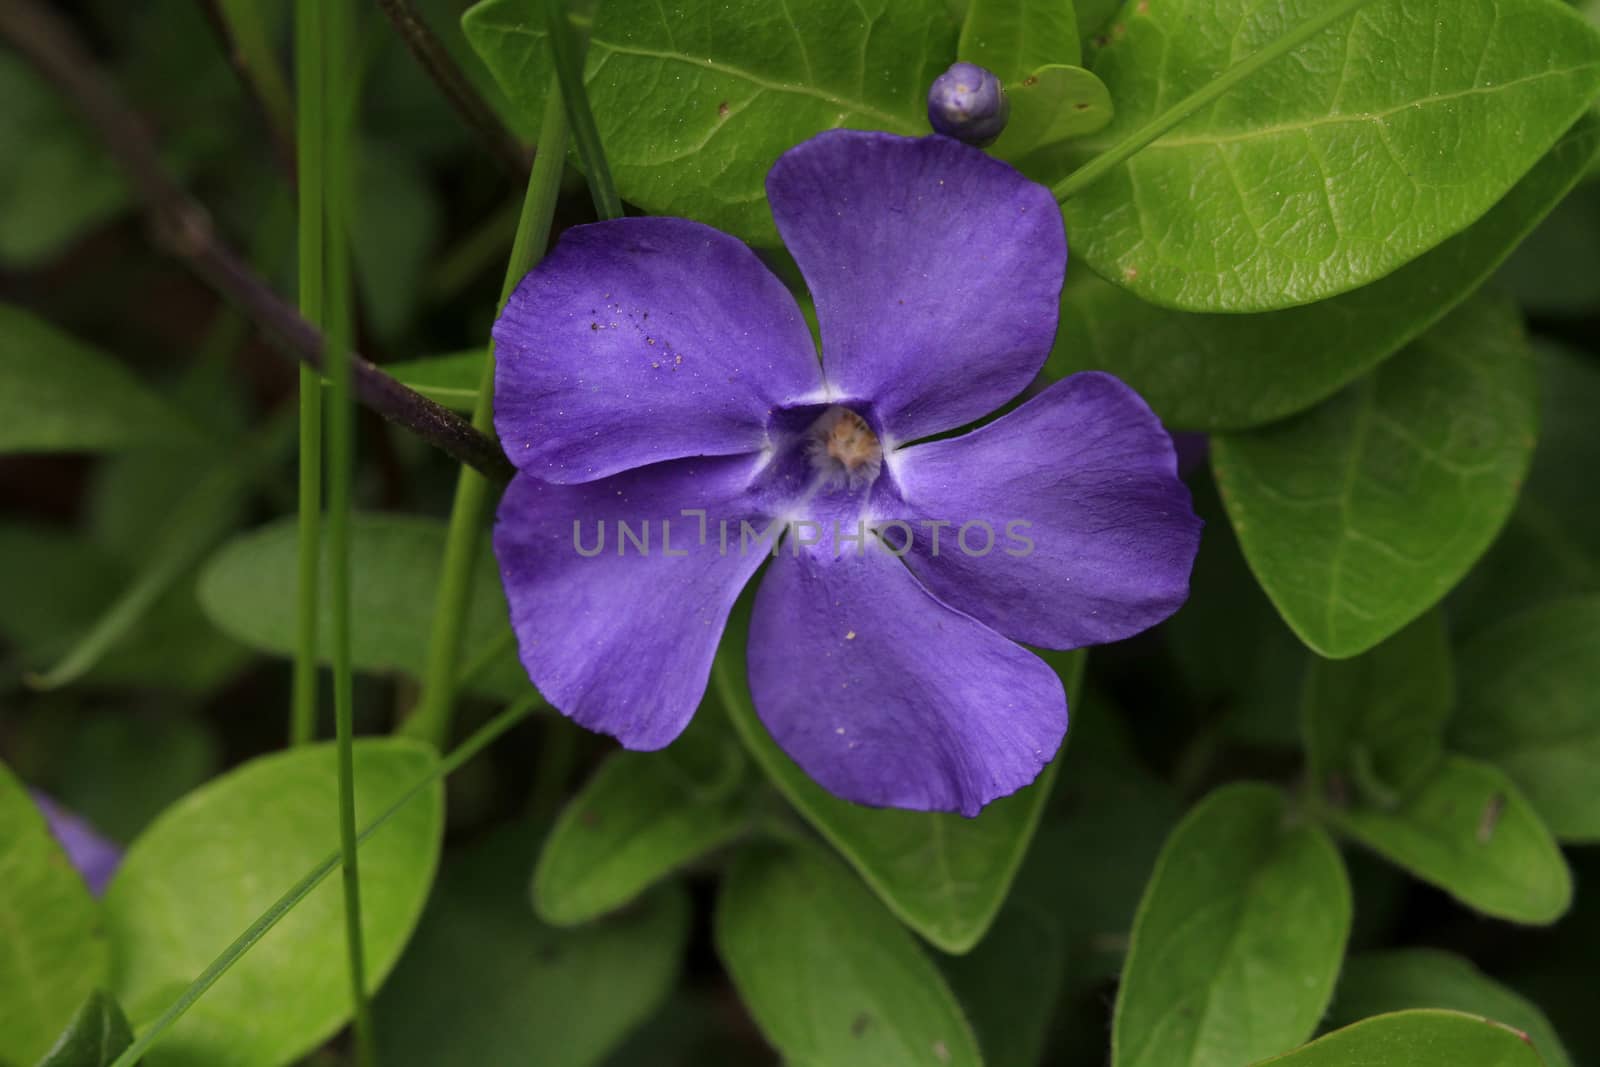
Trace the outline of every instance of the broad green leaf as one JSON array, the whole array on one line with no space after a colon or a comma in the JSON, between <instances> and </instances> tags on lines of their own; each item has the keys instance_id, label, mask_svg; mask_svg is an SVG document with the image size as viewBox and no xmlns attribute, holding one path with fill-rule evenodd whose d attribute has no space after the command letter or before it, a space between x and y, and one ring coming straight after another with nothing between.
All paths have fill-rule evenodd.
<instances>
[{"instance_id":1,"label":"broad green leaf","mask_svg":"<svg viewBox=\"0 0 1600 1067\"><path fill-rule=\"evenodd\" d=\"M1448 756L1412 797L1390 810L1365 805L1330 813L1336 825L1352 837L1418 877L1444 889L1462 903L1489 916L1527 924L1547 924L1563 916L1572 901L1572 882L1567 864L1550 832L1512 781L1496 768L1461 756Z\"/></svg>"},{"instance_id":2,"label":"broad green leaf","mask_svg":"<svg viewBox=\"0 0 1600 1067\"><path fill-rule=\"evenodd\" d=\"M1574 476L1574 472L1600 469L1600 435L1594 432L1594 413L1600 409L1600 364L1587 355L1545 343L1536 346L1541 379L1540 434L1531 469L1507 528L1450 601L1452 626L1467 635L1548 600L1580 593L1600 593L1600 503L1585 478Z\"/></svg>"},{"instance_id":3,"label":"broad green leaf","mask_svg":"<svg viewBox=\"0 0 1600 1067\"><path fill-rule=\"evenodd\" d=\"M1431 612L1362 656L1340 661L1312 657L1301 705L1308 763L1314 780L1331 789L1352 789L1376 803L1396 803L1430 774L1442 758L1444 729L1454 706L1455 690L1448 638L1440 612Z\"/></svg>"},{"instance_id":4,"label":"broad green leaf","mask_svg":"<svg viewBox=\"0 0 1600 1067\"><path fill-rule=\"evenodd\" d=\"M1059 176L1054 150L1068 140L1095 132L1111 121L1114 107L1106 87L1090 72L1077 66L1053 65L1040 67L1007 91L1011 110L1005 131L992 147L993 154L1013 162L1028 175L1042 181Z\"/></svg>"},{"instance_id":5,"label":"broad green leaf","mask_svg":"<svg viewBox=\"0 0 1600 1067\"><path fill-rule=\"evenodd\" d=\"M1112 1067L1234 1067L1294 1047L1312 1034L1332 993L1351 923L1350 888L1336 848L1320 829L1293 821L1283 795L1260 784L1236 784L1218 789L1189 813L1168 840L1140 905L1116 1006L1112 1042Z\"/></svg>"},{"instance_id":6,"label":"broad green leaf","mask_svg":"<svg viewBox=\"0 0 1600 1067\"><path fill-rule=\"evenodd\" d=\"M660 752L620 752L610 757L565 808L543 845L533 883L533 900L541 919L559 926L582 923L622 906L666 876L739 836L750 822L748 793L742 788L747 776L747 763L739 743L712 708L703 708L681 738Z\"/></svg>"},{"instance_id":7,"label":"broad green leaf","mask_svg":"<svg viewBox=\"0 0 1600 1067\"><path fill-rule=\"evenodd\" d=\"M1213 467L1227 511L1252 569L1290 627L1313 650L1330 659L1352 656L1375 646L1437 603L1483 554L1510 514L1531 458L1537 421L1536 387L1531 356L1514 311L1498 301L1477 300L1464 305L1393 360L1317 408L1265 429L1213 438Z\"/></svg>"},{"instance_id":8,"label":"broad green leaf","mask_svg":"<svg viewBox=\"0 0 1600 1067\"><path fill-rule=\"evenodd\" d=\"M0 1063L32 1064L47 1052L88 996L106 980L107 944L96 906L82 879L67 859L23 785L0 762Z\"/></svg>"},{"instance_id":9,"label":"broad green leaf","mask_svg":"<svg viewBox=\"0 0 1600 1067\"><path fill-rule=\"evenodd\" d=\"M1046 65L1078 66L1082 57L1077 20L1072 0L970 0L958 42L957 59L986 68L995 74L1009 91L1031 73Z\"/></svg>"},{"instance_id":10,"label":"broad green leaf","mask_svg":"<svg viewBox=\"0 0 1600 1067\"><path fill-rule=\"evenodd\" d=\"M985 1067L1036 1067L1041 1059L1049 1024L1055 1012L1066 960L1059 926L1048 914L1032 906L1022 905L1006 907L983 940L970 954L943 959L945 975L976 1032Z\"/></svg>"},{"instance_id":11,"label":"broad green leaf","mask_svg":"<svg viewBox=\"0 0 1600 1067\"><path fill-rule=\"evenodd\" d=\"M909 134L927 133L926 91L955 52L957 30L943 0L908 0L864 5L852 0L729 0L673 15L655 0L609 0L600 6L590 37L585 79L604 148L620 195L649 213L693 218L755 243L773 245L778 239L763 190L766 173L781 152L828 128L849 127ZM467 12L462 25L519 114L536 123L548 83L542 0L485 0Z\"/></svg>"},{"instance_id":12,"label":"broad green leaf","mask_svg":"<svg viewBox=\"0 0 1600 1067\"><path fill-rule=\"evenodd\" d=\"M18 307L0 304L0 381L7 383L0 393L0 454L23 452L85 452L160 444L197 444L192 425L112 357L74 339Z\"/></svg>"},{"instance_id":13,"label":"broad green leaf","mask_svg":"<svg viewBox=\"0 0 1600 1067\"><path fill-rule=\"evenodd\" d=\"M546 1067L588 1067L599 1062L624 1036L658 1009L674 987L692 920L686 894L675 888L652 894L626 912L580 929L560 930L544 925L531 913L526 896L527 872L536 850L518 827L498 833L448 861L413 941L374 1007L382 1062L387 1067L524 1064Z\"/></svg>"},{"instance_id":14,"label":"broad green leaf","mask_svg":"<svg viewBox=\"0 0 1600 1067\"><path fill-rule=\"evenodd\" d=\"M1156 307L1078 267L1069 267L1057 340L1046 370L1056 377L1091 368L1111 371L1137 389L1171 429L1242 430L1295 414L1328 397L1412 341L1475 291L1529 232L1564 198L1600 153L1600 121L1586 116L1498 203L1474 225L1381 280L1341 296L1302 307L1255 315L1195 314Z\"/></svg>"},{"instance_id":15,"label":"broad green leaf","mask_svg":"<svg viewBox=\"0 0 1600 1067\"><path fill-rule=\"evenodd\" d=\"M1526 1033L1547 1067L1574 1067L1551 1023L1536 1005L1482 973L1467 959L1435 949L1405 949L1358 954L1347 960L1330 1014L1331 1025L1338 1026L1376 1015L1410 1009L1446 1009L1481 1016Z\"/></svg>"},{"instance_id":16,"label":"broad green leaf","mask_svg":"<svg viewBox=\"0 0 1600 1067\"><path fill-rule=\"evenodd\" d=\"M445 535L444 522L422 517L372 513L355 515L352 528L351 571L353 615L362 622L352 634L352 658L359 671L416 673L425 662ZM296 529L292 515L226 543L203 567L198 591L202 607L218 626L244 643L276 655L292 655L296 630ZM464 641L467 656L500 640L508 628L508 613L493 557L486 543L473 572L474 585ZM530 682L510 653L484 675L475 688L486 694L510 698L527 693ZM322 657L326 663L331 605L325 583L323 591Z\"/></svg>"},{"instance_id":17,"label":"broad green leaf","mask_svg":"<svg viewBox=\"0 0 1600 1067\"><path fill-rule=\"evenodd\" d=\"M152 1020L290 885L338 848L335 747L323 743L258 758L189 794L165 812L132 844L103 901L112 954L111 989L137 1028ZM271 930L178 1021L145 1059L148 1066L203 1064L207 1067L281 1067L314 1049L350 1020L350 992L342 961L345 953L343 899L334 878L324 883ZM360 867L367 982L375 990L394 965L422 912L437 864L444 822L442 787L436 784L407 805L361 849ZM353 752L357 819L376 814L430 771L435 757L426 745L398 739L361 739Z\"/></svg>"},{"instance_id":18,"label":"broad green leaf","mask_svg":"<svg viewBox=\"0 0 1600 1067\"><path fill-rule=\"evenodd\" d=\"M423 358L386 365L384 369L398 380L433 400L453 410L469 413L474 409L482 376L486 353L481 348L438 356Z\"/></svg>"},{"instance_id":19,"label":"broad green leaf","mask_svg":"<svg viewBox=\"0 0 1600 1067\"><path fill-rule=\"evenodd\" d=\"M952 954L968 951L979 941L1003 903L1031 839L1060 762L1059 755L1031 786L991 804L977 817L863 807L835 797L811 780L773 741L751 705L745 667L745 631L748 624L748 596L734 610L713 669L713 684L738 732L757 763L800 814L849 861L896 916L937 947ZM1052 657L1067 686L1069 709L1075 708L1084 656L1080 653Z\"/></svg>"},{"instance_id":20,"label":"broad green leaf","mask_svg":"<svg viewBox=\"0 0 1600 1067\"><path fill-rule=\"evenodd\" d=\"M1230 312L1268 311L1322 300L1378 280L1475 222L1510 189L1584 112L1600 87L1600 35L1580 17L1554 0L1455 0L1447 12L1401 0L1380 0L1337 22L1160 137L1063 207L1076 252L1099 274L1154 302L1191 311ZM1319 12L1320 0L1296 0L1263 8L1250 0L1150 0L1127 9L1090 65L1119 104L1115 122L1082 146L1085 156L1115 144L1239 60L1267 46Z\"/></svg>"},{"instance_id":21,"label":"broad green leaf","mask_svg":"<svg viewBox=\"0 0 1600 1067\"><path fill-rule=\"evenodd\" d=\"M0 128L0 265L26 267L52 256L85 232L120 212L130 200L128 185L87 126L58 91L44 81L22 57L9 49L0 52Z\"/></svg>"},{"instance_id":22,"label":"broad green leaf","mask_svg":"<svg viewBox=\"0 0 1600 1067\"><path fill-rule=\"evenodd\" d=\"M1379 1016L1329 1034L1302 1049L1261 1063L1258 1067L1420 1067L1542 1067L1540 1057L1520 1032L1473 1015L1433 1010L1414 1010Z\"/></svg>"},{"instance_id":23,"label":"broad green leaf","mask_svg":"<svg viewBox=\"0 0 1600 1067\"><path fill-rule=\"evenodd\" d=\"M978 1067L982 1062L972 1032L941 974L913 939L843 865L816 845L797 841L790 846L758 845L738 855L719 893L715 923L716 948L748 1010L771 1043L789 1063L834 1067Z\"/></svg>"},{"instance_id":24,"label":"broad green leaf","mask_svg":"<svg viewBox=\"0 0 1600 1067\"><path fill-rule=\"evenodd\" d=\"M94 990L37 1067L106 1067L133 1042L134 1036L124 1014L114 998L99 990Z\"/></svg>"},{"instance_id":25,"label":"broad green leaf","mask_svg":"<svg viewBox=\"0 0 1600 1067\"><path fill-rule=\"evenodd\" d=\"M1563 599L1522 613L1477 634L1462 646L1459 659L1461 705L1450 726L1452 746L1499 766L1512 778L1558 839L1600 843L1600 596Z\"/></svg>"}]
</instances>

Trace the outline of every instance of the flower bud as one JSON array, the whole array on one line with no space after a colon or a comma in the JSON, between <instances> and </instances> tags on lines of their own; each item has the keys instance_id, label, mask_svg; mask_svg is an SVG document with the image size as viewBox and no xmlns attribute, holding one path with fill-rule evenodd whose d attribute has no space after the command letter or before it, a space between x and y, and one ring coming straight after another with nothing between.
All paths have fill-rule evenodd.
<instances>
[{"instance_id":1,"label":"flower bud","mask_svg":"<svg viewBox=\"0 0 1600 1067\"><path fill-rule=\"evenodd\" d=\"M993 143L1004 129L1009 115L1009 104L1000 80L985 68L967 62L957 62L933 82L928 95L928 111L930 124L937 133L980 147Z\"/></svg>"}]
</instances>

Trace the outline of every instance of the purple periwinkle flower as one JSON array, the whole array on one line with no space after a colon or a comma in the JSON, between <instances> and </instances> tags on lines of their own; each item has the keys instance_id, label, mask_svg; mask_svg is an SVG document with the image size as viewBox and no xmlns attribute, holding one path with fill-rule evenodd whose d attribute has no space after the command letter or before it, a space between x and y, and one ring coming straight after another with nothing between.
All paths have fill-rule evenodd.
<instances>
[{"instance_id":1,"label":"purple periwinkle flower","mask_svg":"<svg viewBox=\"0 0 1600 1067\"><path fill-rule=\"evenodd\" d=\"M936 132L979 147L993 143L1003 131L1009 118L1009 102L999 78L987 69L972 63L957 62L933 82L928 95L928 114L930 125Z\"/></svg>"},{"instance_id":2,"label":"purple periwinkle flower","mask_svg":"<svg viewBox=\"0 0 1600 1067\"><path fill-rule=\"evenodd\" d=\"M833 130L782 155L766 180L773 216L816 301L822 359L793 296L742 242L683 218L630 218L574 228L516 290L497 324L496 427L519 472L501 502L494 540L523 661L533 682L562 713L635 749L658 749L679 736L700 702L729 612L744 586L768 563L753 602L746 659L753 704L772 736L805 771L834 794L863 804L975 814L987 803L1029 784L1057 751L1066 729L1067 705L1057 673L1018 642L1062 650L1124 638L1163 620L1183 603L1200 532L1166 432L1137 394L1106 373L1075 374L966 435L930 440L991 413L1034 381L1052 344L1067 256L1061 214L1050 193L1003 163L951 139Z\"/></svg>"},{"instance_id":3,"label":"purple periwinkle flower","mask_svg":"<svg viewBox=\"0 0 1600 1067\"><path fill-rule=\"evenodd\" d=\"M93 895L101 895L121 862L123 853L119 846L100 835L88 821L63 807L43 791L29 790L34 801L73 867L79 872Z\"/></svg>"}]
</instances>

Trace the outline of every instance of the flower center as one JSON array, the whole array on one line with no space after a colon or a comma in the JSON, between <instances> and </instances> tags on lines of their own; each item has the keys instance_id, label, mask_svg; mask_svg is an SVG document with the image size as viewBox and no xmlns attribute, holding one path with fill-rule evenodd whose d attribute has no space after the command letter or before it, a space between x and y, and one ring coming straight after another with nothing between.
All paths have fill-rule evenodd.
<instances>
[{"instance_id":1,"label":"flower center","mask_svg":"<svg viewBox=\"0 0 1600 1067\"><path fill-rule=\"evenodd\" d=\"M842 406L833 406L826 410L810 428L807 450L815 471L836 486L859 487L870 483L878 476L882 461L882 447L876 435L860 415Z\"/></svg>"}]
</instances>

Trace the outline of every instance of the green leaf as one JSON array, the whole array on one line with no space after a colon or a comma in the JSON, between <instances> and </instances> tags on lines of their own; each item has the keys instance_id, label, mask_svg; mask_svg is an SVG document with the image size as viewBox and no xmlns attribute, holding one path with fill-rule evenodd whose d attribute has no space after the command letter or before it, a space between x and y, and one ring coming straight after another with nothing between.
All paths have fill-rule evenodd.
<instances>
[{"instance_id":1,"label":"green leaf","mask_svg":"<svg viewBox=\"0 0 1600 1067\"><path fill-rule=\"evenodd\" d=\"M1331 996L1351 923L1351 892L1336 847L1318 827L1294 823L1282 794L1263 784L1236 784L1218 789L1188 814L1167 842L1139 908L1113 1022L1113 1067L1233 1067L1295 1046L1311 1035Z\"/></svg>"},{"instance_id":2,"label":"green leaf","mask_svg":"<svg viewBox=\"0 0 1600 1067\"><path fill-rule=\"evenodd\" d=\"M1029 905L1006 907L978 947L965 956L944 958L945 975L975 1030L986 1067L1035 1067L1040 1063L1050 1022L1056 1009L1066 961L1059 925L1046 913Z\"/></svg>"},{"instance_id":3,"label":"green leaf","mask_svg":"<svg viewBox=\"0 0 1600 1067\"><path fill-rule=\"evenodd\" d=\"M749 797L743 788L747 764L741 747L712 709L702 709L681 737L659 753L620 752L610 757L563 811L544 844L533 881L533 900L541 919L559 926L583 923L628 903L661 879L738 837L749 824Z\"/></svg>"},{"instance_id":4,"label":"green leaf","mask_svg":"<svg viewBox=\"0 0 1600 1067\"><path fill-rule=\"evenodd\" d=\"M1528 924L1548 924L1561 917L1571 904L1572 882L1568 867L1552 835L1514 783L1496 768L1464 757L1448 755L1415 795L1391 810L1368 806L1330 812L1336 825L1355 839L1420 878L1442 888L1465 905L1490 916Z\"/></svg>"},{"instance_id":5,"label":"green leaf","mask_svg":"<svg viewBox=\"0 0 1600 1067\"><path fill-rule=\"evenodd\" d=\"M1288 624L1311 649L1329 658L1351 657L1376 645L1436 604L1484 553L1509 515L1531 458L1538 414L1532 359L1513 309L1497 301L1477 300L1464 305L1395 359L1317 408L1265 429L1213 438L1213 467L1225 505L1250 566Z\"/></svg>"},{"instance_id":6,"label":"green leaf","mask_svg":"<svg viewBox=\"0 0 1600 1067\"><path fill-rule=\"evenodd\" d=\"M102 991L94 990L37 1067L106 1067L133 1042L133 1033L125 1016L115 999Z\"/></svg>"},{"instance_id":7,"label":"green leaf","mask_svg":"<svg viewBox=\"0 0 1600 1067\"><path fill-rule=\"evenodd\" d=\"M1600 842L1600 650L1600 595L1561 600L1521 613L1477 634L1462 646L1460 656L1461 706L1451 725L1451 743L1460 750L1496 764L1510 776L1557 837L1577 842Z\"/></svg>"},{"instance_id":8,"label":"green leaf","mask_svg":"<svg viewBox=\"0 0 1600 1067\"><path fill-rule=\"evenodd\" d=\"M1098 273L1151 301L1184 310L1219 312L1269 311L1325 299L1380 279L1476 221L1513 186L1580 116L1600 89L1600 35L1573 11L1551 0L1459 0L1444 14L1399 0L1380 0L1337 22L1157 139L1063 207L1076 253ZM1126 8L1091 65L1119 104L1116 119L1100 136L1080 144L1085 154L1116 144L1245 56L1254 54L1314 15L1318 4L1258 5L1245 0L1151 0Z\"/></svg>"},{"instance_id":9,"label":"green leaf","mask_svg":"<svg viewBox=\"0 0 1600 1067\"><path fill-rule=\"evenodd\" d=\"M335 750L323 743L258 758L189 794L164 813L131 846L103 901L112 954L111 988L137 1027L151 1020L287 888L337 846ZM280 1067L319 1046L350 1019L350 995L343 965L345 927L339 886L332 880L319 887L264 937L175 1024L149 1058L152 1064L202 1063L209 1067ZM443 829L443 789L437 783L401 810L361 851L363 924L369 984L375 989L394 965L422 912L435 871ZM431 748L397 739L362 739L354 747L356 810L369 816L381 810L428 772L435 759Z\"/></svg>"},{"instance_id":10,"label":"green leaf","mask_svg":"<svg viewBox=\"0 0 1600 1067\"><path fill-rule=\"evenodd\" d=\"M1047 65L1078 66L1082 59L1077 20L1072 0L971 0L958 41L957 59L986 68L996 75L1008 91L1037 69Z\"/></svg>"},{"instance_id":11,"label":"green leaf","mask_svg":"<svg viewBox=\"0 0 1600 1067\"><path fill-rule=\"evenodd\" d=\"M694 17L671 17L656 0L611 0L601 5L590 36L585 79L601 139L621 196L649 213L693 218L755 243L773 245L779 240L765 199L764 176L781 152L827 128L848 127L911 134L927 133L925 93L955 51L956 29L943 0L898 0L870 11L855 0L788 0L776 11L771 0L733 0L697 8ZM540 115L548 68L540 0L483 0L462 19L467 36L501 84L516 111L532 122ZM673 86L672 92L640 92L640 86Z\"/></svg>"},{"instance_id":12,"label":"green leaf","mask_svg":"<svg viewBox=\"0 0 1600 1067\"><path fill-rule=\"evenodd\" d=\"M812 844L797 842L791 846L759 845L738 855L720 892L715 921L716 947L744 1003L768 1040L788 1062L833 1067L977 1067L982 1063L973 1034L941 975L914 940L840 862Z\"/></svg>"},{"instance_id":13,"label":"green leaf","mask_svg":"<svg viewBox=\"0 0 1600 1067\"><path fill-rule=\"evenodd\" d=\"M387 1067L440 1067L444 1065L536 1064L540 1067L587 1067L598 1062L631 1031L660 1007L675 985L692 918L686 896L679 888L652 894L628 911L582 929L558 930L540 923L527 906L526 879L535 850L520 827L498 833L448 862L414 939L374 1006L382 1063Z\"/></svg>"},{"instance_id":14,"label":"green leaf","mask_svg":"<svg viewBox=\"0 0 1600 1067\"><path fill-rule=\"evenodd\" d=\"M0 394L0 454L24 452L86 452L158 444L197 444L192 425L113 358L66 335L20 308L0 304L0 378L7 386Z\"/></svg>"},{"instance_id":15,"label":"green leaf","mask_svg":"<svg viewBox=\"0 0 1600 1067\"><path fill-rule=\"evenodd\" d=\"M362 671L416 673L426 661L432 609L445 537L445 524L432 518L372 513L353 516L351 556L352 613L363 622L351 635L354 667ZM202 607L218 626L242 642L275 655L292 656L296 630L296 527L292 515L226 543L203 567L198 591ZM486 543L473 574L475 584L464 640L467 656L502 639L508 627L508 612L492 555ZM486 694L510 699L527 693L530 684L520 666L509 653L481 678L475 688ZM327 662L331 603L324 583L320 635L322 661Z\"/></svg>"},{"instance_id":16,"label":"green leaf","mask_svg":"<svg viewBox=\"0 0 1600 1067\"><path fill-rule=\"evenodd\" d=\"M104 982L107 971L107 946L96 906L78 872L71 865L23 785L0 762L0 1063L31 1064L45 1054L87 997Z\"/></svg>"},{"instance_id":17,"label":"green leaf","mask_svg":"<svg viewBox=\"0 0 1600 1067\"><path fill-rule=\"evenodd\" d=\"M481 348L443 355L423 358L386 365L384 369L398 380L433 400L456 411L470 413L474 409L487 353Z\"/></svg>"},{"instance_id":18,"label":"green leaf","mask_svg":"<svg viewBox=\"0 0 1600 1067\"><path fill-rule=\"evenodd\" d=\"M1415 1010L1380 1016L1334 1032L1299 1050L1261 1063L1258 1067L1480 1067L1542 1067L1539 1056L1519 1032L1472 1015L1445 1011Z\"/></svg>"},{"instance_id":19,"label":"green leaf","mask_svg":"<svg viewBox=\"0 0 1600 1067\"><path fill-rule=\"evenodd\" d=\"M1480 1016L1526 1033L1547 1067L1574 1067L1551 1023L1536 1005L1480 972L1470 961L1446 952L1426 948L1364 953L1347 960L1330 1014L1331 1025L1338 1026L1376 1015L1410 1009L1446 1009Z\"/></svg>"},{"instance_id":20,"label":"green leaf","mask_svg":"<svg viewBox=\"0 0 1600 1067\"><path fill-rule=\"evenodd\" d=\"M1314 780L1331 788L1354 787L1376 801L1394 803L1421 783L1442 759L1444 730L1454 706L1455 690L1448 638L1441 613L1431 612L1362 656L1340 661L1313 658L1302 697L1302 717L1308 761Z\"/></svg>"},{"instance_id":21,"label":"green leaf","mask_svg":"<svg viewBox=\"0 0 1600 1067\"><path fill-rule=\"evenodd\" d=\"M67 102L20 57L9 49L0 53L0 96L7 104L0 112L0 264L25 268L55 255L88 230L120 212L129 201L129 190L119 168L112 164L86 124L71 109Z\"/></svg>"},{"instance_id":22,"label":"green leaf","mask_svg":"<svg viewBox=\"0 0 1600 1067\"><path fill-rule=\"evenodd\" d=\"M1004 132L992 148L993 154L1016 163L1027 175L1043 182L1059 176L1060 169L1053 149L1072 139L1098 131L1111 121L1114 108L1107 88L1096 76L1081 67L1062 65L1041 66L1007 92L1010 103L1010 116Z\"/></svg>"},{"instance_id":23,"label":"green leaf","mask_svg":"<svg viewBox=\"0 0 1600 1067\"><path fill-rule=\"evenodd\" d=\"M1574 472L1600 469L1600 436L1594 432L1594 412L1600 409L1600 367L1587 355L1543 343L1536 347L1541 382L1540 433L1531 470L1507 528L1450 601L1452 626L1465 635L1550 599L1600 591L1600 506L1586 479L1574 476Z\"/></svg>"},{"instance_id":24,"label":"green leaf","mask_svg":"<svg viewBox=\"0 0 1600 1067\"><path fill-rule=\"evenodd\" d=\"M756 762L800 814L849 861L896 916L937 947L952 954L968 951L980 940L1002 905L1031 839L1060 762L1059 755L1031 786L991 804L977 817L863 807L835 797L814 782L773 742L751 704L745 670L745 634L748 623L748 596L735 607L713 669L713 684L738 732ZM1069 708L1075 708L1084 654L1048 654L1067 684Z\"/></svg>"},{"instance_id":25,"label":"green leaf","mask_svg":"<svg viewBox=\"0 0 1600 1067\"><path fill-rule=\"evenodd\" d=\"M1138 390L1171 429L1241 430L1293 415L1328 397L1411 342L1476 290L1534 227L1564 198L1600 153L1600 121L1586 116L1498 203L1471 227L1381 280L1344 295L1303 307L1255 315L1199 315L1156 307L1080 268L1070 268L1062 299L1060 329L1046 370L1055 377L1093 368L1110 371Z\"/></svg>"}]
</instances>

